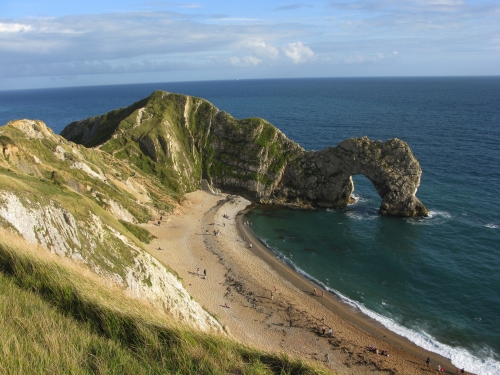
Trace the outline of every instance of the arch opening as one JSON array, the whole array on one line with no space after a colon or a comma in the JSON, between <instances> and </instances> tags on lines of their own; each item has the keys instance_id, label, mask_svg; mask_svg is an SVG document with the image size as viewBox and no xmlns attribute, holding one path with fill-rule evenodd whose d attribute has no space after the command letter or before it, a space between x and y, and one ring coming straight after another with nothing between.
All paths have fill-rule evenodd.
<instances>
[{"instance_id":1,"label":"arch opening","mask_svg":"<svg viewBox=\"0 0 500 375\"><path fill-rule=\"evenodd\" d=\"M354 202L346 206L344 210L348 212L352 212L368 216L379 215L379 211L382 200L375 187L375 186L371 180L362 174L356 174L351 176L354 189L350 196L354 199Z\"/></svg>"}]
</instances>

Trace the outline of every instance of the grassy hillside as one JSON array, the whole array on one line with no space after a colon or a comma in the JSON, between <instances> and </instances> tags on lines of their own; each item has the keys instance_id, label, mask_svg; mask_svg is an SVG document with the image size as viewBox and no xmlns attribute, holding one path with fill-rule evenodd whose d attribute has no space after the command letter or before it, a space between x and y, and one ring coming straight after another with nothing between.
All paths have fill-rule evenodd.
<instances>
[{"instance_id":1,"label":"grassy hillside","mask_svg":"<svg viewBox=\"0 0 500 375\"><path fill-rule=\"evenodd\" d=\"M239 120L222 111L203 99L160 91L155 91L151 96L126 108L119 109L101 116L86 119L69 124L61 133L64 138L91 147L98 147L120 160L126 160L137 169L156 177L171 191L181 194L198 189L202 178L228 192L233 192L255 198L270 194L279 182L288 161L304 151L300 146L289 140L277 129L265 120L258 118L251 118Z\"/></svg>"},{"instance_id":2,"label":"grassy hillside","mask_svg":"<svg viewBox=\"0 0 500 375\"><path fill-rule=\"evenodd\" d=\"M285 356L263 353L219 336L204 334L181 326L166 316L139 301L127 298L119 289L107 287L94 275L82 268L53 256L48 256L46 250L29 244L5 229L0 229L0 318L2 322L0 358L0 373L17 375L24 374L192 374L320 374L323 370Z\"/></svg>"}]
</instances>

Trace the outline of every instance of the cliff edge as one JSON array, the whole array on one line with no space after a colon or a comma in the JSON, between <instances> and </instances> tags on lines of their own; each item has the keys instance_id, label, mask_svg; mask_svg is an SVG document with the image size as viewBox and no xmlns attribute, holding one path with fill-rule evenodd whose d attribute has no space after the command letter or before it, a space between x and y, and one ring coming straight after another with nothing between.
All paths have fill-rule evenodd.
<instances>
[{"instance_id":1,"label":"cliff edge","mask_svg":"<svg viewBox=\"0 0 500 375\"><path fill-rule=\"evenodd\" d=\"M166 187L180 194L199 188L204 178L213 187L229 193L235 193L261 203L297 206L316 206L342 208L352 200L351 195L354 190L352 175L363 174L371 181L382 200L379 212L383 215L407 217L428 215L428 211L416 196L422 172L421 168L406 142L396 139L385 141L372 141L365 137L349 139L319 152L307 152L298 144L290 140L278 129L263 119L253 118L239 120L218 109L206 100L184 95L156 91L150 96L126 108L116 110L104 115L70 123L61 134L65 139L91 147L98 147L119 159L128 160L140 169L156 175Z\"/></svg>"}]
</instances>

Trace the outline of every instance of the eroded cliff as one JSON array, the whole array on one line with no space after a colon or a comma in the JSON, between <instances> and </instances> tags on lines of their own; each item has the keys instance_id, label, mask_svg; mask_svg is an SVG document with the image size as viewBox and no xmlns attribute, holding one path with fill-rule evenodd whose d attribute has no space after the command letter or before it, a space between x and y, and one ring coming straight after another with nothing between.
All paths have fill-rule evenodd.
<instances>
[{"instance_id":1,"label":"eroded cliff","mask_svg":"<svg viewBox=\"0 0 500 375\"><path fill-rule=\"evenodd\" d=\"M211 185L226 192L236 193L258 202L302 206L343 207L349 202L354 188L351 176L362 173L372 182L381 199L380 214L385 215L409 217L414 216L426 216L428 211L415 195L419 184L422 171L418 162L405 142L394 138L385 142L359 138L346 140L338 145L318 152L307 152L267 121L257 118L238 120L221 111L205 100L188 96L157 91L150 96L124 109L116 110L105 115L72 123L61 133L66 139L89 146L97 146L119 159L129 160L139 168L158 176L164 185L181 194L199 187L202 179L207 179Z\"/></svg>"},{"instance_id":2,"label":"eroded cliff","mask_svg":"<svg viewBox=\"0 0 500 375\"><path fill-rule=\"evenodd\" d=\"M172 209L165 199L175 199L155 177L132 170L130 166L97 149L88 149L70 142L55 134L41 121L21 120L12 122L0 128L0 225L26 241L28 247L35 245L87 267L112 284L120 286L129 296L147 301L159 311L163 311L188 325L207 331L223 332L221 325L195 301L189 295L179 279L147 252L141 241L130 230L139 228L132 223L147 221L151 214Z\"/></svg>"}]
</instances>

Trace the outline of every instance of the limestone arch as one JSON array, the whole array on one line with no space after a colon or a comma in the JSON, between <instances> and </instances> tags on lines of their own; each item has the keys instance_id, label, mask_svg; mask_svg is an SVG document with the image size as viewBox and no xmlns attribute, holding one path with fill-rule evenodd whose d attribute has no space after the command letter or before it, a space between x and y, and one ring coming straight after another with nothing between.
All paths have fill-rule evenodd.
<instances>
[{"instance_id":1,"label":"limestone arch","mask_svg":"<svg viewBox=\"0 0 500 375\"><path fill-rule=\"evenodd\" d=\"M315 206L332 207L343 207L348 204L354 188L351 176L361 174L371 181L382 201L378 212L383 215L408 217L415 216L426 216L428 211L415 195L420 182L421 168L406 142L396 139L391 139L385 142L379 141L371 141L366 137L349 139L342 142L335 148L331 147L318 152L313 151L304 153L298 162L291 163L285 174L284 185L288 188L286 192L291 199L301 199Z\"/></svg>"}]
</instances>

